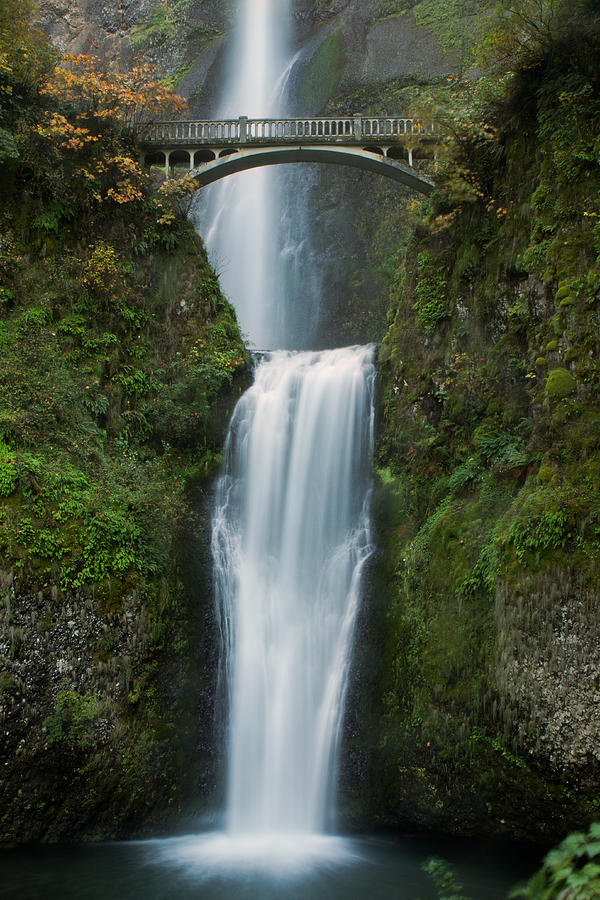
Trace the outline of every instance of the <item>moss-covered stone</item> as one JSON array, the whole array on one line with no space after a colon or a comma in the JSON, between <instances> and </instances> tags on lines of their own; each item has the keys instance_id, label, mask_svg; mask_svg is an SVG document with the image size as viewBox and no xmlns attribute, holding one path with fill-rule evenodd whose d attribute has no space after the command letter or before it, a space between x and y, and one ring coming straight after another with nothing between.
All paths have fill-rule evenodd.
<instances>
[{"instance_id":1,"label":"moss-covered stone","mask_svg":"<svg viewBox=\"0 0 600 900\"><path fill-rule=\"evenodd\" d=\"M301 73L297 89L297 100L300 110L307 115L318 115L335 92L343 70L344 62L344 43L341 31L334 31L322 40L306 66Z\"/></svg>"},{"instance_id":2,"label":"moss-covered stone","mask_svg":"<svg viewBox=\"0 0 600 900\"><path fill-rule=\"evenodd\" d=\"M545 385L545 389L548 396L551 400L559 400L569 396L576 391L576 382L570 372L563 368L557 368L550 371L547 377Z\"/></svg>"}]
</instances>

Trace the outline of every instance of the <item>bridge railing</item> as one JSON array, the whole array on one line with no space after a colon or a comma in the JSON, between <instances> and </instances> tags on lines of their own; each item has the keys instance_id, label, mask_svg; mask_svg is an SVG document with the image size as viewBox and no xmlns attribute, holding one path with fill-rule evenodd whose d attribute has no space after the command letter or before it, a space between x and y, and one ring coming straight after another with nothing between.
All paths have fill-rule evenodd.
<instances>
[{"instance_id":1,"label":"bridge railing","mask_svg":"<svg viewBox=\"0 0 600 900\"><path fill-rule=\"evenodd\" d=\"M228 144L278 142L350 142L363 143L367 140L384 140L389 143L409 135L439 135L438 127L431 123L424 123L412 117L367 117L358 115L350 117L255 119L241 118L224 120L175 121L156 122L143 135L143 143L156 145L175 144Z\"/></svg>"}]
</instances>

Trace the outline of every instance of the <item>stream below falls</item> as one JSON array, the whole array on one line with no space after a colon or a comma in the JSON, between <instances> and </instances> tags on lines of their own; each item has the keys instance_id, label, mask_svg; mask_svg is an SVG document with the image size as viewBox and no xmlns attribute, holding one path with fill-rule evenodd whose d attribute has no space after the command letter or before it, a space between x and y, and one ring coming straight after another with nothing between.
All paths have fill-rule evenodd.
<instances>
[{"instance_id":1,"label":"stream below falls","mask_svg":"<svg viewBox=\"0 0 600 900\"><path fill-rule=\"evenodd\" d=\"M41 847L5 851L0 858L0 898L18 898L22 900L195 900L374 900L438 900L439 895L420 867L432 854L449 860L466 896L475 900L503 900L514 883L529 876L538 863L529 849L507 844L423 839L349 839L323 836L300 849L293 841L281 843L278 850L270 843L248 841L245 854L238 845L233 860L228 842L215 835L190 835L162 840L110 843L69 848ZM274 849L280 865L272 867Z\"/></svg>"}]
</instances>

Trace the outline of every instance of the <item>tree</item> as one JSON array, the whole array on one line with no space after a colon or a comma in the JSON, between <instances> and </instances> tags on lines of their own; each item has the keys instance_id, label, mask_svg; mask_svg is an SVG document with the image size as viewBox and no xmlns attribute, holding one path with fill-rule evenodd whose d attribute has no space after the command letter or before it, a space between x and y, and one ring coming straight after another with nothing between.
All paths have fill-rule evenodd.
<instances>
[{"instance_id":1,"label":"tree","mask_svg":"<svg viewBox=\"0 0 600 900\"><path fill-rule=\"evenodd\" d=\"M46 111L33 129L35 135L44 140L48 151L56 157L69 157L80 199L98 203L109 201L121 204L142 201L146 192L148 179L139 162L132 141L155 116L164 114L170 109L181 112L186 102L160 81L150 59L138 60L132 69L126 73L104 71L99 58L86 55L68 55L57 64L41 86L40 93L52 103L52 109ZM93 147L97 144L102 148L95 152Z\"/></svg>"},{"instance_id":2,"label":"tree","mask_svg":"<svg viewBox=\"0 0 600 900\"><path fill-rule=\"evenodd\" d=\"M507 70L518 66L523 67L541 57L563 35L576 24L597 16L598 0L499 0L495 17L484 39L478 49L479 62L493 69Z\"/></svg>"},{"instance_id":3,"label":"tree","mask_svg":"<svg viewBox=\"0 0 600 900\"><path fill-rule=\"evenodd\" d=\"M53 65L56 55L45 35L40 31L32 27L32 21L35 10L34 0L0 0L0 108L7 105L7 100L15 94L17 86L31 93L35 93Z\"/></svg>"},{"instance_id":4,"label":"tree","mask_svg":"<svg viewBox=\"0 0 600 900\"><path fill-rule=\"evenodd\" d=\"M32 101L37 98L39 88L53 64L56 56L44 34L30 27L35 5L29 0L0 0L0 164L5 160L16 159L19 153L16 135L19 121L23 114L23 103Z\"/></svg>"},{"instance_id":5,"label":"tree","mask_svg":"<svg viewBox=\"0 0 600 900\"><path fill-rule=\"evenodd\" d=\"M153 64L149 58L138 58L132 69L126 72L105 72L99 59L93 56L70 54L61 60L43 86L42 92L74 108L79 121L111 119L116 120L135 134L139 133L159 115L164 115L169 109L180 113L186 106L186 100L176 94L160 80Z\"/></svg>"}]
</instances>

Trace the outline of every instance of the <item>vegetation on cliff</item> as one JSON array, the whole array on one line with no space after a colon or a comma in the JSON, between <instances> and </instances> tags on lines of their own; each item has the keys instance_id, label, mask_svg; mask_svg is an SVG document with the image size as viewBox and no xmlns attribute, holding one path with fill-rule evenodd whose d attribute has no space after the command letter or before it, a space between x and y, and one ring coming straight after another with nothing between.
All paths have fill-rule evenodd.
<instances>
[{"instance_id":1,"label":"vegetation on cliff","mask_svg":"<svg viewBox=\"0 0 600 900\"><path fill-rule=\"evenodd\" d=\"M59 65L51 48L29 25L30 4L0 0L0 20L0 704L3 778L0 805L1 839L108 834L176 808L198 773L182 766L183 750L199 744L191 676L205 692L210 681L202 677L202 618L207 599L189 594L185 543L199 554L203 539L197 525L196 495L207 475L214 473L236 382L248 364L233 311L222 296L199 239L178 210L172 188L161 192L139 165L130 124L177 99L142 64L125 75L103 73L95 61L84 56ZM193 652L187 647L190 632L199 637Z\"/></svg>"},{"instance_id":2,"label":"vegetation on cliff","mask_svg":"<svg viewBox=\"0 0 600 900\"><path fill-rule=\"evenodd\" d=\"M446 114L449 138L437 171L440 186L411 235L396 275L389 329L381 349L382 385L376 509L382 550L372 610L379 617L377 646L371 663L379 668L380 706L359 709L375 772L368 788L379 820L467 832L473 828L535 837L554 836L597 817L600 731L597 703L600 435L598 313L600 300L598 59L600 32L595 5L521 2L500 18L485 46L489 67L479 80L444 89L451 105Z\"/></svg>"}]
</instances>

